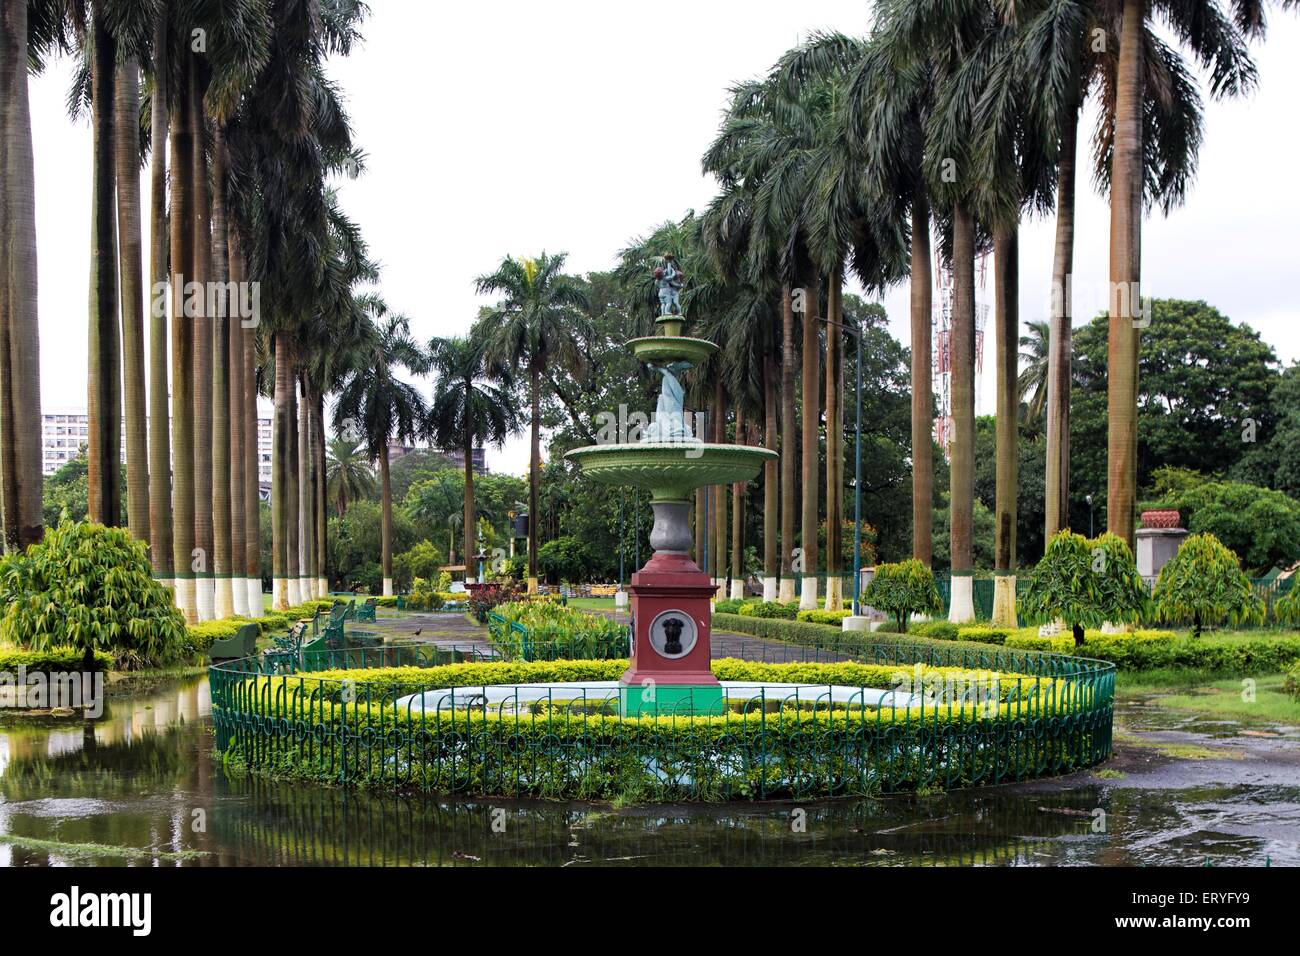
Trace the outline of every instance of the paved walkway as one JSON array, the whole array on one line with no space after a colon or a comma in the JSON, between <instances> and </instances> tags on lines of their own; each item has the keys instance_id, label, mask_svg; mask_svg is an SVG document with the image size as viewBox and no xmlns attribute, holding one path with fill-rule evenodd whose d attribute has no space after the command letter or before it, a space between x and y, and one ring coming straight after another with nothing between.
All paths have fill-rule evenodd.
<instances>
[{"instance_id":1,"label":"paved walkway","mask_svg":"<svg viewBox=\"0 0 1300 956\"><path fill-rule=\"evenodd\" d=\"M449 650L453 648L483 656L495 656L485 627L470 622L464 612L398 612L380 609L375 624L363 623L358 629L380 633L387 641L429 643ZM823 661L846 660L846 655L775 640L716 630L712 634L713 659L726 658L773 662L818 660ZM629 613L616 611L584 611L588 613L599 614L623 624L630 622Z\"/></svg>"}]
</instances>

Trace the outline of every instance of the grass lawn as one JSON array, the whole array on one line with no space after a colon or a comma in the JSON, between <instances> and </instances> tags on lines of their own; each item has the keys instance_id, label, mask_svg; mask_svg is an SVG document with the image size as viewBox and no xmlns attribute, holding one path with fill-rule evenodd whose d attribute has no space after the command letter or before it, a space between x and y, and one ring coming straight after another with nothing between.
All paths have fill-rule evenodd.
<instances>
[{"instance_id":1,"label":"grass lawn","mask_svg":"<svg viewBox=\"0 0 1300 956\"><path fill-rule=\"evenodd\" d=\"M1218 718L1248 722L1300 725L1300 703L1283 692L1283 674L1272 674L1246 679L1186 670L1162 669L1118 675L1117 688L1122 696L1151 696L1154 704L1167 709L1198 713Z\"/></svg>"},{"instance_id":2,"label":"grass lawn","mask_svg":"<svg viewBox=\"0 0 1300 956\"><path fill-rule=\"evenodd\" d=\"M575 598L570 598L568 602L569 606L585 610L593 610L597 611L614 610L615 604L613 597L604 598L588 597L579 597Z\"/></svg>"}]
</instances>

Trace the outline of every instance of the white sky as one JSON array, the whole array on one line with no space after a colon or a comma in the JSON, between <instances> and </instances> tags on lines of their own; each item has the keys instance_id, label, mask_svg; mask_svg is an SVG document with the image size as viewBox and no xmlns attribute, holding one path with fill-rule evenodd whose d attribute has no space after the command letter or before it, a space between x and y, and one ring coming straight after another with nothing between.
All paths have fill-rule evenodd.
<instances>
[{"instance_id":1,"label":"white sky","mask_svg":"<svg viewBox=\"0 0 1300 956\"><path fill-rule=\"evenodd\" d=\"M715 185L700 173L699 157L716 131L729 84L765 71L785 49L816 28L865 33L868 5L840 0L691 2L665 0L646 6L595 0L558 0L546 4L484 0L471 4L372 0L362 49L331 66L346 95L357 141L369 156L365 175L340 187L343 204L360 225L383 269L381 289L391 306L407 314L419 339L465 332L485 300L475 296L472 281L509 254L568 251L571 272L608 269L627 240L709 201ZM1300 197L1289 168L1300 147L1293 98L1300 85L1300 21L1277 12L1266 44L1256 47L1261 89L1249 100L1208 104L1198 181L1186 206L1144 227L1144 293L1208 301L1233 319L1254 326L1286 362L1300 358L1300 315L1295 304ZM71 66L63 61L31 84L36 161L43 402L46 406L85 406L91 137L86 122L71 123L63 107ZM1077 215L1075 315L1082 321L1100 309L1107 272L1108 209L1087 183L1081 182ZM1021 321L1044 316L1050 280L1053 226L1050 220L1025 224L1021 244ZM488 452L492 470L523 473L528 463L524 438ZM907 342L907 294L904 286L885 297L895 335ZM980 381L980 412L993 409L992 374Z\"/></svg>"}]
</instances>

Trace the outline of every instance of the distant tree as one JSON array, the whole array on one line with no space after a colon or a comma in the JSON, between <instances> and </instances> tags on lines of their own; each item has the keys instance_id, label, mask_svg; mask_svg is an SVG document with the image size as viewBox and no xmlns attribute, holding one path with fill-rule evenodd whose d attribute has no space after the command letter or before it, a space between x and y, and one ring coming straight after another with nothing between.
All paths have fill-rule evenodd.
<instances>
[{"instance_id":1,"label":"distant tree","mask_svg":"<svg viewBox=\"0 0 1300 956\"><path fill-rule=\"evenodd\" d=\"M1217 624L1227 619L1236 624L1248 621L1263 623L1263 605L1253 592L1250 581L1242 571L1237 556L1212 534L1195 534L1186 539L1175 556L1161 570L1154 592L1155 609L1160 620L1175 624L1191 619L1194 637L1200 637L1204 623Z\"/></svg>"},{"instance_id":2,"label":"distant tree","mask_svg":"<svg viewBox=\"0 0 1300 956\"><path fill-rule=\"evenodd\" d=\"M369 465L367 452L359 441L350 441L340 438L330 439L326 454L326 471L327 495L340 517L345 514L350 503L363 498L373 498L376 491L374 474Z\"/></svg>"},{"instance_id":3,"label":"distant tree","mask_svg":"<svg viewBox=\"0 0 1300 956\"><path fill-rule=\"evenodd\" d=\"M1147 588L1138 572L1132 552L1122 538L1107 532L1092 541L1064 529L1052 538L1042 559L1029 575L1029 587L1019 600L1018 611L1031 623L1048 623L1061 620L1071 627L1076 646L1083 644L1086 627L1098 627L1105 623L1138 622L1149 603Z\"/></svg>"},{"instance_id":4,"label":"distant tree","mask_svg":"<svg viewBox=\"0 0 1300 956\"><path fill-rule=\"evenodd\" d=\"M877 566L873 578L860 598L864 603L893 617L900 632L905 632L909 616L917 613L940 614L943 609L933 572L918 560L910 559L899 563L885 563Z\"/></svg>"}]
</instances>

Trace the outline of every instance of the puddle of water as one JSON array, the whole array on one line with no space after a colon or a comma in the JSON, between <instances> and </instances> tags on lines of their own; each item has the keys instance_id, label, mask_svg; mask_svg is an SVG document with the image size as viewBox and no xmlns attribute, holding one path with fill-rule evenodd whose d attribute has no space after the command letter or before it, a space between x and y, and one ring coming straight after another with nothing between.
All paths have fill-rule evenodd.
<instances>
[{"instance_id":1,"label":"puddle of water","mask_svg":"<svg viewBox=\"0 0 1300 956\"><path fill-rule=\"evenodd\" d=\"M257 780L229 780L212 756L207 680L197 678L113 703L99 723L30 724L0 729L0 865L661 865L974 865L1135 864L1300 865L1300 764L1293 741L1236 738L1250 759L1179 761L1134 749L1122 776L1102 780L1094 775L930 796L799 804L680 805L630 808L501 800L378 796ZM1216 748L1224 744L1167 724L1160 729ZM1269 762L1285 746L1287 760Z\"/></svg>"}]
</instances>

